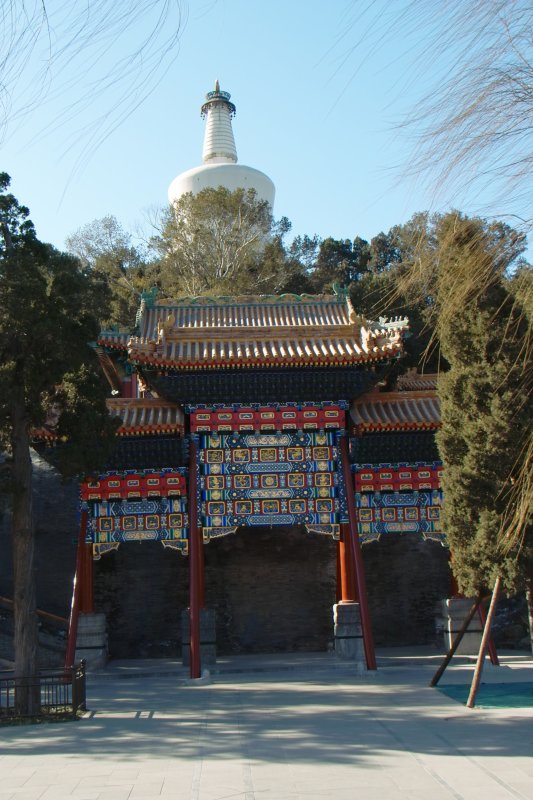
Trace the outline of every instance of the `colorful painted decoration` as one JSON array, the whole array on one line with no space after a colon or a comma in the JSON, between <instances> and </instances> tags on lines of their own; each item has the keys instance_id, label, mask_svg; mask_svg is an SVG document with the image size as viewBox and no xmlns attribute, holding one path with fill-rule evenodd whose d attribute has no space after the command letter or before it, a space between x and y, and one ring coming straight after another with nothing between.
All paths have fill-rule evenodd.
<instances>
[{"instance_id":1,"label":"colorful painted decoration","mask_svg":"<svg viewBox=\"0 0 533 800\"><path fill-rule=\"evenodd\" d=\"M378 540L382 534L411 533L419 533L425 538L430 538L445 543L445 538L441 522L441 511L444 494L439 490L425 491L356 493L355 497L358 532L362 543Z\"/></svg>"},{"instance_id":2,"label":"colorful painted decoration","mask_svg":"<svg viewBox=\"0 0 533 800\"><path fill-rule=\"evenodd\" d=\"M109 500L90 503L87 533L89 541L93 544L93 553L96 558L110 549L108 545L118 545L124 542L161 541L167 546L177 549L186 555L188 548L187 528L188 523L186 498L182 497L161 497L133 500Z\"/></svg>"},{"instance_id":3,"label":"colorful painted decoration","mask_svg":"<svg viewBox=\"0 0 533 800\"><path fill-rule=\"evenodd\" d=\"M185 470L162 469L156 471L152 470L115 472L107 472L94 479L89 479L79 484L81 500L87 502L94 502L102 500L128 499L133 498L186 496L186 485Z\"/></svg>"},{"instance_id":4,"label":"colorful painted decoration","mask_svg":"<svg viewBox=\"0 0 533 800\"><path fill-rule=\"evenodd\" d=\"M377 492L392 491L397 492L441 489L442 462L427 463L423 462L416 462L411 464L407 463L393 464L389 463L371 464L356 464L351 467L354 475L354 486L355 492Z\"/></svg>"},{"instance_id":5,"label":"colorful painted decoration","mask_svg":"<svg viewBox=\"0 0 533 800\"><path fill-rule=\"evenodd\" d=\"M308 531L338 538L341 523L347 522L346 491L338 464L338 439L342 431L278 430L272 433L255 431L209 432L199 436L198 463L200 520L204 541L234 532L239 526L304 525ZM89 511L88 537L96 558L128 541L158 541L183 553L188 553L187 469L160 469L105 473L81 484L81 501ZM358 530L362 543L378 539L382 534L415 533L444 542L440 516L442 501L440 482L442 467L440 462L357 464L352 466Z\"/></svg>"},{"instance_id":6,"label":"colorful painted decoration","mask_svg":"<svg viewBox=\"0 0 533 800\"><path fill-rule=\"evenodd\" d=\"M236 404L226 407L188 406L187 410L190 415L190 424L191 432L196 433L215 431L222 432L235 432L338 429L345 427L345 415L346 403L332 403L325 402L312 404L289 404L285 405L273 404L261 406L240 406Z\"/></svg>"},{"instance_id":7,"label":"colorful painted decoration","mask_svg":"<svg viewBox=\"0 0 533 800\"><path fill-rule=\"evenodd\" d=\"M339 537L339 508L337 462L337 434L330 431L303 431L298 433L278 432L274 434L250 433L213 433L201 435L199 452L200 498L204 540L234 531L239 526L285 525L303 524L315 531Z\"/></svg>"}]
</instances>

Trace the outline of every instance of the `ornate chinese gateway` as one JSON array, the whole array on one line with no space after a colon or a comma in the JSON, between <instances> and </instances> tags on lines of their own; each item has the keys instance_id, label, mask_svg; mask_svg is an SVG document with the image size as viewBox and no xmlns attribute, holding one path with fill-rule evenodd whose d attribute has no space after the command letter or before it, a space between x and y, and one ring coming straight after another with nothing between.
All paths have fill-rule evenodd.
<instances>
[{"instance_id":1,"label":"ornate chinese gateway","mask_svg":"<svg viewBox=\"0 0 533 800\"><path fill-rule=\"evenodd\" d=\"M113 393L108 410L120 420L116 449L106 471L81 483L81 529L78 559L77 604L82 612L93 612L92 562L134 542L158 541L189 559L189 633L191 674L198 677L201 667L200 622L205 606L204 546L240 530L295 529L337 541L337 607L359 607L367 667L376 667L360 544L405 533L442 541L440 471L433 433L440 423L435 378L409 373L397 379L393 390L387 389L391 368L402 355L407 319L368 321L356 313L347 295L192 298L175 301L159 300L155 292L144 295L133 334L103 331L96 348ZM339 633L335 646L342 651Z\"/></svg>"}]
</instances>

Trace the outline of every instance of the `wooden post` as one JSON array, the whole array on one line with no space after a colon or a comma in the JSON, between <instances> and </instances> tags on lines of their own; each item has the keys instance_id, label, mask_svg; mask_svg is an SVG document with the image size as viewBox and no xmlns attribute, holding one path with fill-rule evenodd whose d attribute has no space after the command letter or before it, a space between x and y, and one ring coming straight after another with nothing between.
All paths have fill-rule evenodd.
<instances>
[{"instance_id":1,"label":"wooden post","mask_svg":"<svg viewBox=\"0 0 533 800\"><path fill-rule=\"evenodd\" d=\"M498 576L495 583L483 633L476 666L470 691L466 705L469 709L474 707L483 669L483 665L491 628L497 605L501 584L501 577Z\"/></svg>"},{"instance_id":2,"label":"wooden post","mask_svg":"<svg viewBox=\"0 0 533 800\"><path fill-rule=\"evenodd\" d=\"M526 590L525 594L528 613L530 644L530 648L533 652L533 563L529 562L529 566L527 567L526 586Z\"/></svg>"},{"instance_id":3,"label":"wooden post","mask_svg":"<svg viewBox=\"0 0 533 800\"><path fill-rule=\"evenodd\" d=\"M355 579L359 600L363 638L367 669L372 670L377 669L371 624L368 606L364 567L358 533L353 484L348 451L348 441L346 436L342 436L339 441L339 449L345 487L349 521L349 540Z\"/></svg>"},{"instance_id":4,"label":"wooden post","mask_svg":"<svg viewBox=\"0 0 533 800\"><path fill-rule=\"evenodd\" d=\"M201 528L198 529L198 561L199 603L200 609L205 608L205 559L203 537Z\"/></svg>"},{"instance_id":5,"label":"wooden post","mask_svg":"<svg viewBox=\"0 0 533 800\"><path fill-rule=\"evenodd\" d=\"M199 564L199 549L197 491L197 445L192 437L190 443L189 474L188 478L189 498L188 508L189 524L189 585L190 591L189 608L190 630L190 677L194 679L201 677L200 641L200 587Z\"/></svg>"},{"instance_id":6,"label":"wooden post","mask_svg":"<svg viewBox=\"0 0 533 800\"><path fill-rule=\"evenodd\" d=\"M496 648L492 634L490 634L488 640L488 650L490 659L493 666L500 666L500 664ZM478 613L481 624L483 630L486 624L487 615L483 604L480 604L478 608Z\"/></svg>"},{"instance_id":7,"label":"wooden post","mask_svg":"<svg viewBox=\"0 0 533 800\"><path fill-rule=\"evenodd\" d=\"M457 581L453 573L452 563L453 559L452 554L450 549L448 552L448 558L450 573L450 597L460 596L458 589Z\"/></svg>"},{"instance_id":8,"label":"wooden post","mask_svg":"<svg viewBox=\"0 0 533 800\"><path fill-rule=\"evenodd\" d=\"M86 536L88 515L88 511L84 509L81 512L76 561L76 569L73 584L73 591L66 650L64 666L66 670L71 668L74 663L77 639L78 621L81 597L83 592L83 565L84 553L86 546Z\"/></svg>"},{"instance_id":9,"label":"wooden post","mask_svg":"<svg viewBox=\"0 0 533 800\"><path fill-rule=\"evenodd\" d=\"M80 613L94 613L94 583L93 585L94 576L92 550L92 544L84 542L82 546L81 541L78 545L82 548L81 567L82 583L80 597Z\"/></svg>"},{"instance_id":10,"label":"wooden post","mask_svg":"<svg viewBox=\"0 0 533 800\"><path fill-rule=\"evenodd\" d=\"M340 591L338 600L346 602L357 602L358 600L354 571L354 564L351 556L350 537L350 530L349 525L344 523L340 525L341 532L338 544L338 567L339 587Z\"/></svg>"}]
</instances>

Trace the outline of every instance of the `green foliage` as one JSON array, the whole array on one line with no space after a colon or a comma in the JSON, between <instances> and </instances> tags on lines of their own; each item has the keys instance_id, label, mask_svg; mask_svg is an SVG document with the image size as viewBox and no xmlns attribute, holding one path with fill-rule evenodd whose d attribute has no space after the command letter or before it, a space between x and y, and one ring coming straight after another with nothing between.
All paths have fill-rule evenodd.
<instances>
[{"instance_id":1,"label":"green foliage","mask_svg":"<svg viewBox=\"0 0 533 800\"><path fill-rule=\"evenodd\" d=\"M313 281L316 287L331 289L334 283L343 286L347 286L358 279L360 275L366 271L370 255L368 243L360 238L356 239L353 243L349 240L337 240L329 237L321 241L313 272Z\"/></svg>"},{"instance_id":2,"label":"green foliage","mask_svg":"<svg viewBox=\"0 0 533 800\"><path fill-rule=\"evenodd\" d=\"M515 488L527 479L531 466L527 461L527 446L533 421L530 397L533 389L531 337L531 322L519 298L520 291L513 293L510 273L519 260L524 247L523 237L505 225L467 218L456 212L424 219L419 217L411 231L414 248L408 267L401 275L400 286L404 292L418 294L419 302L425 303L427 317L434 326L442 353L450 368L439 380L442 424L437 440L444 465L443 486L445 498L444 523L453 556L453 569L461 591L470 594L491 588L497 575L501 575L508 592L516 591L523 583L531 558L531 498L523 500L529 507L517 508L518 498ZM520 532L516 537L512 522L518 512ZM528 282L528 278L520 278L519 287Z\"/></svg>"},{"instance_id":3,"label":"green foliage","mask_svg":"<svg viewBox=\"0 0 533 800\"><path fill-rule=\"evenodd\" d=\"M522 307L527 315L530 321L533 321L533 270L528 264L524 264L515 270L508 280L508 289Z\"/></svg>"},{"instance_id":4,"label":"green foliage","mask_svg":"<svg viewBox=\"0 0 533 800\"><path fill-rule=\"evenodd\" d=\"M465 217L457 212L441 215L416 214L409 222L373 239L368 270L349 286L354 308L373 319L383 313L408 315L412 337L406 341L407 357L401 361L404 366L423 364L426 370L440 369L439 394L441 401L442 427L437 440L445 466L443 482L445 497L444 522L454 558L453 566L461 591L472 594L492 586L497 573L501 575L508 593L520 588L533 564L531 534L531 470L527 445L532 425L532 342L531 315L533 292L533 270L521 259L525 237L504 224Z\"/></svg>"},{"instance_id":5,"label":"green foliage","mask_svg":"<svg viewBox=\"0 0 533 800\"><path fill-rule=\"evenodd\" d=\"M65 443L58 449L57 466L64 477L73 477L77 475L97 472L105 462L114 444L115 431L120 425L118 418L110 419L108 414L102 407L104 385L101 374L94 363L83 363L75 370L65 373L54 397L54 403L61 409L56 432Z\"/></svg>"},{"instance_id":6,"label":"green foliage","mask_svg":"<svg viewBox=\"0 0 533 800\"><path fill-rule=\"evenodd\" d=\"M38 632L35 602L34 530L32 510L32 469L30 453L31 431L42 424L51 410L59 421L59 431L69 436L69 452L62 453L62 466L66 474L97 466L96 457L105 458L105 445L111 443L114 428L106 409L103 383L97 378L95 356L88 343L98 333L98 323L93 313L97 297L89 270L83 270L77 259L39 241L27 211L8 191L10 177L3 173L0 177L0 347L0 444L11 455L9 488L12 513L11 529L13 562L15 675L32 677L37 671ZM39 704L38 694L30 688L17 699L22 713L32 714ZM93 445L96 437L102 437L102 446L98 453Z\"/></svg>"},{"instance_id":7,"label":"green foliage","mask_svg":"<svg viewBox=\"0 0 533 800\"><path fill-rule=\"evenodd\" d=\"M132 245L131 236L123 229L114 216L106 216L84 226L67 238L66 243L67 249L80 260L84 270L91 273L93 296L95 300L94 312L101 327L107 328L114 324L127 328L132 326L139 303L140 293L148 287L145 280L147 261L146 255L136 247Z\"/></svg>"},{"instance_id":8,"label":"green foliage","mask_svg":"<svg viewBox=\"0 0 533 800\"><path fill-rule=\"evenodd\" d=\"M209 294L262 294L279 291L284 282L286 261L281 241L290 226L286 219L274 224L269 204L256 198L255 190L237 189L234 193L220 186L216 189L205 189L196 195L186 194L164 215L161 233L150 242L161 260L152 268L151 275L163 291L173 297Z\"/></svg>"},{"instance_id":9,"label":"green foliage","mask_svg":"<svg viewBox=\"0 0 533 800\"><path fill-rule=\"evenodd\" d=\"M397 226L388 233L380 233L369 242L358 236L353 239L337 240L330 237L316 243L316 251L313 264L308 266L315 290L319 292L330 291L334 284L347 287L362 280L371 273L378 274L391 270L403 260L402 245L403 227Z\"/></svg>"},{"instance_id":10,"label":"green foliage","mask_svg":"<svg viewBox=\"0 0 533 800\"><path fill-rule=\"evenodd\" d=\"M0 306L2 310L0 321L0 435L3 449L13 449L13 399L22 393L24 400L24 416L26 428L43 424L52 403L60 410L68 408L72 398L57 391L67 375L80 374L79 389L81 394L84 385L80 376L84 376L87 400L92 403L97 429L104 432L110 427L101 383L95 379L89 385L88 376L97 374L96 358L88 343L96 338L99 327L93 312L99 299L99 287L95 287L90 272L82 269L77 259L39 241L25 207L6 191L10 180L4 173L1 184L4 191L0 198ZM73 439L90 435L91 428L72 425L69 434Z\"/></svg>"}]
</instances>

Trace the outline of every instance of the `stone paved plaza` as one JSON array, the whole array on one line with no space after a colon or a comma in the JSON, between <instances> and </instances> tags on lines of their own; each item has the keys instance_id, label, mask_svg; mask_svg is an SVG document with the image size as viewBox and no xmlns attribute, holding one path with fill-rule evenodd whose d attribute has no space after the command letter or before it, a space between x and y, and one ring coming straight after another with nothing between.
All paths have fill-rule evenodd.
<instances>
[{"instance_id":1,"label":"stone paved plaza","mask_svg":"<svg viewBox=\"0 0 533 800\"><path fill-rule=\"evenodd\" d=\"M469 710L427 685L435 667L432 662L380 658L379 673L356 675L327 656L292 658L242 658L220 663L215 674L191 685L181 667L173 662L122 662L88 679L88 713L80 722L0 728L0 800L52 800L71 797L80 800L140 800L158 797L178 800L304 800L480 800L533 799L533 709ZM487 665L484 676L487 681L532 681L533 661L515 658L498 669ZM467 683L473 668L462 663L446 672L445 682Z\"/></svg>"}]
</instances>

